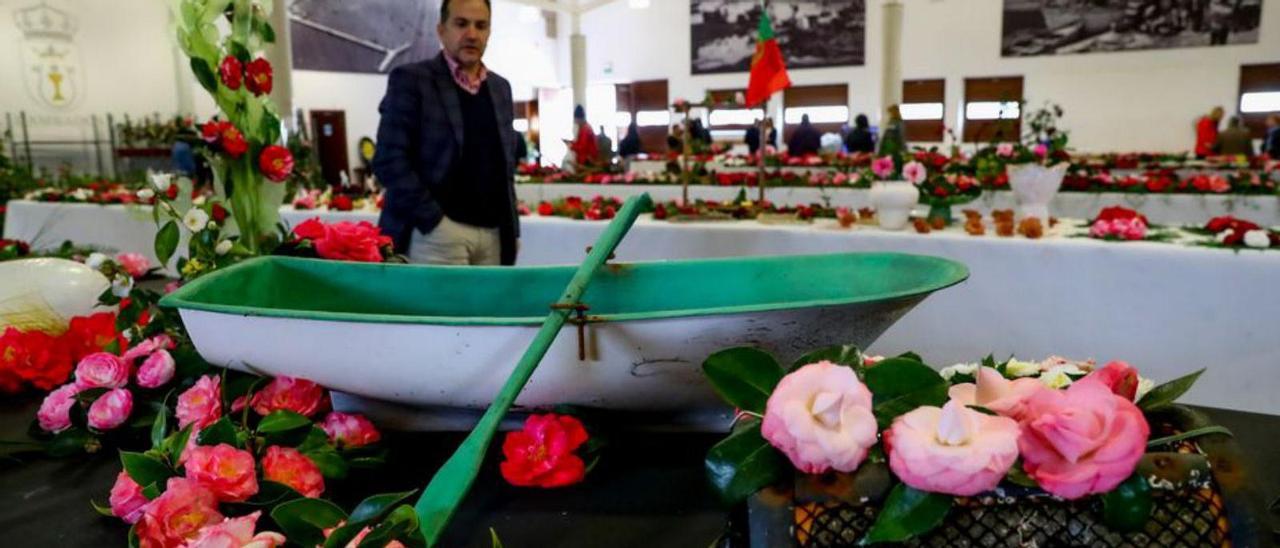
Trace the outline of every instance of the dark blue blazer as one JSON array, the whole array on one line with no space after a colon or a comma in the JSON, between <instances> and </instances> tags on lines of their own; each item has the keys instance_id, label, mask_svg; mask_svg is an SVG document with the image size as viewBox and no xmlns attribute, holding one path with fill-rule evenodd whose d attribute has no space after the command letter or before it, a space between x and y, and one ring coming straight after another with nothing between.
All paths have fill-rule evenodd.
<instances>
[{"instance_id":1,"label":"dark blue blazer","mask_svg":"<svg viewBox=\"0 0 1280 548\"><path fill-rule=\"evenodd\" d=\"M393 238L397 252L406 254L413 229L426 233L434 229L444 215L440 205L434 197L442 186L453 162L458 158L464 138L458 90L443 55L439 54L433 59L397 67L389 74L387 91L379 107L381 117L372 169L386 192L384 206L378 223L383 232ZM514 265L519 228L514 187L516 135L512 125L513 107L510 82L490 71L487 79L503 148L507 151L505 171L507 180L509 213L499 227L502 245L501 260L504 265Z\"/></svg>"}]
</instances>

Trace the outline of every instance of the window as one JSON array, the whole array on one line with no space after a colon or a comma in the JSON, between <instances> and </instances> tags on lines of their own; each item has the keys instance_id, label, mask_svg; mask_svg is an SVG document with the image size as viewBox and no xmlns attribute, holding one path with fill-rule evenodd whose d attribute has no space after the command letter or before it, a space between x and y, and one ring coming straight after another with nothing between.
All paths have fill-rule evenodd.
<instances>
[{"instance_id":1,"label":"window","mask_svg":"<svg viewBox=\"0 0 1280 548\"><path fill-rule=\"evenodd\" d=\"M1023 77L977 78L965 79L965 88L963 118L963 139L967 142L1018 141L1021 135L1021 117L1020 105L1023 99Z\"/></svg>"},{"instance_id":2,"label":"window","mask_svg":"<svg viewBox=\"0 0 1280 548\"><path fill-rule=\"evenodd\" d=\"M625 136L626 128L633 119L638 127L642 150L647 153L661 153L666 151L666 138L672 121L669 109L667 80L653 80L616 85L616 107L615 122L621 130L619 134Z\"/></svg>"},{"instance_id":3,"label":"window","mask_svg":"<svg viewBox=\"0 0 1280 548\"><path fill-rule=\"evenodd\" d=\"M905 137L909 142L942 142L945 132L945 79L927 79L925 80L904 80L903 85L903 101L899 108L904 122Z\"/></svg>"},{"instance_id":4,"label":"window","mask_svg":"<svg viewBox=\"0 0 1280 548\"><path fill-rule=\"evenodd\" d=\"M783 99L784 113L782 139L788 142L793 131L800 123L804 115L808 115L811 122L820 133L839 133L844 125L850 122L850 113L848 105L848 84L836 85L794 86L785 90Z\"/></svg>"},{"instance_id":5,"label":"window","mask_svg":"<svg viewBox=\"0 0 1280 548\"><path fill-rule=\"evenodd\" d=\"M737 138L741 138L744 130L764 118L764 108L713 108L708 115L708 126L712 131L713 136L737 134ZM709 99L715 103L734 103L739 95L745 95L745 89L708 90Z\"/></svg>"},{"instance_id":6,"label":"window","mask_svg":"<svg viewBox=\"0 0 1280 548\"><path fill-rule=\"evenodd\" d=\"M1257 139L1265 135L1265 121L1268 116L1280 114L1280 62L1271 64L1245 65L1241 67L1238 108L1240 115L1245 123L1251 130Z\"/></svg>"}]
</instances>

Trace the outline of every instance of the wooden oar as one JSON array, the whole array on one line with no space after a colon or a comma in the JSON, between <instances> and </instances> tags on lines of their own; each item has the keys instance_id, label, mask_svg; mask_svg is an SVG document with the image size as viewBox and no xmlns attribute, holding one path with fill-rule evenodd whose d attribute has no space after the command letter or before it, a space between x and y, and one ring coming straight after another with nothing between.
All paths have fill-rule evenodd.
<instances>
[{"instance_id":1,"label":"wooden oar","mask_svg":"<svg viewBox=\"0 0 1280 548\"><path fill-rule=\"evenodd\" d=\"M455 452L435 474L415 506L422 532L429 546L435 546L444 530L474 482L487 451L500 423L554 341L569 315L580 300L594 274L608 259L641 212L652 205L649 195L645 193L628 199L619 213L604 230L556 303L510 376L481 419Z\"/></svg>"}]
</instances>

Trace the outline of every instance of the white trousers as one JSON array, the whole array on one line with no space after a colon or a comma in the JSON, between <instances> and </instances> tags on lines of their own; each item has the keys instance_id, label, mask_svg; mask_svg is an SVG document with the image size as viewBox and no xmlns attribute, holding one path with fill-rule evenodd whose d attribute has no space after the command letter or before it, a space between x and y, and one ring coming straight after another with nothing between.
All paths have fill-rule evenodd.
<instances>
[{"instance_id":1,"label":"white trousers","mask_svg":"<svg viewBox=\"0 0 1280 548\"><path fill-rule=\"evenodd\" d=\"M444 216L436 227L430 233L423 235L415 229L411 239L408 256L410 262L417 264L455 265L500 265L501 247L498 228L483 228L456 222Z\"/></svg>"}]
</instances>

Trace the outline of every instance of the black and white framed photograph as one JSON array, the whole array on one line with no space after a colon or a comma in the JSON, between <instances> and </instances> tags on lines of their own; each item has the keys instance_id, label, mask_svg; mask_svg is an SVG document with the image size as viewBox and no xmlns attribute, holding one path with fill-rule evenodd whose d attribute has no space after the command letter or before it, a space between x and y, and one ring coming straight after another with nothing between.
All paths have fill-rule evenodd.
<instances>
[{"instance_id":1,"label":"black and white framed photograph","mask_svg":"<svg viewBox=\"0 0 1280 548\"><path fill-rule=\"evenodd\" d=\"M289 13L294 68L301 70L365 73L386 73L396 66L429 58L440 50L435 28L438 18L439 0L363 0L356 2L348 0L290 0Z\"/></svg>"},{"instance_id":2,"label":"black and white framed photograph","mask_svg":"<svg viewBox=\"0 0 1280 548\"><path fill-rule=\"evenodd\" d=\"M858 65L864 64L865 50L865 0L773 0L768 3L770 19L788 69ZM691 69L693 74L748 72L755 46L761 13L759 0L691 0Z\"/></svg>"},{"instance_id":3,"label":"black and white framed photograph","mask_svg":"<svg viewBox=\"0 0 1280 548\"><path fill-rule=\"evenodd\" d=\"M1002 56L1012 57L1215 46L1258 43L1262 0L1003 0Z\"/></svg>"}]
</instances>

